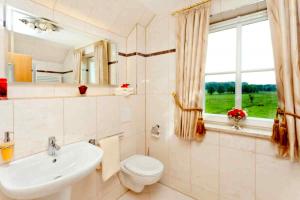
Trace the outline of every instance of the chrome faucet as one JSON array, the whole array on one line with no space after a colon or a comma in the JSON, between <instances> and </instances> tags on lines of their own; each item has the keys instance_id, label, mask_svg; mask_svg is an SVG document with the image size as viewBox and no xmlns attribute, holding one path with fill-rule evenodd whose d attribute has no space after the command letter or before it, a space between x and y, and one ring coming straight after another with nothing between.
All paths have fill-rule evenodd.
<instances>
[{"instance_id":1,"label":"chrome faucet","mask_svg":"<svg viewBox=\"0 0 300 200\"><path fill-rule=\"evenodd\" d=\"M60 150L60 146L56 144L56 138L54 137L49 137L48 140L48 155L52 156L56 156L56 152Z\"/></svg>"}]
</instances>

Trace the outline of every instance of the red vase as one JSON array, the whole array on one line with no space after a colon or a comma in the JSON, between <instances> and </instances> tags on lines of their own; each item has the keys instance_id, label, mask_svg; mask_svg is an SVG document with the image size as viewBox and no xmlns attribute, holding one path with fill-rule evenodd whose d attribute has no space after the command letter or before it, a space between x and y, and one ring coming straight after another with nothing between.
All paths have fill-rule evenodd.
<instances>
[{"instance_id":1,"label":"red vase","mask_svg":"<svg viewBox=\"0 0 300 200\"><path fill-rule=\"evenodd\" d=\"M7 79L5 78L0 78L0 100L6 100L7 98Z\"/></svg>"},{"instance_id":2,"label":"red vase","mask_svg":"<svg viewBox=\"0 0 300 200\"><path fill-rule=\"evenodd\" d=\"M88 88L87 86L83 85L82 85L78 87L79 89L80 94L83 95L85 94Z\"/></svg>"}]
</instances>

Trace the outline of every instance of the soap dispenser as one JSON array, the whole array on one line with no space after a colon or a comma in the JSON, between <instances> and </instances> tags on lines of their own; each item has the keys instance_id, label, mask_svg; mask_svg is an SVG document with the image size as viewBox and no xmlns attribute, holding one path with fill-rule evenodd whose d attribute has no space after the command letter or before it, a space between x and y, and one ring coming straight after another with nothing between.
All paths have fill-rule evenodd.
<instances>
[{"instance_id":1,"label":"soap dispenser","mask_svg":"<svg viewBox=\"0 0 300 200\"><path fill-rule=\"evenodd\" d=\"M4 134L4 138L3 142L0 146L1 151L2 159L5 163L9 162L13 159L14 153L14 142L13 137L11 139L11 135L13 136L13 132L5 132Z\"/></svg>"}]
</instances>

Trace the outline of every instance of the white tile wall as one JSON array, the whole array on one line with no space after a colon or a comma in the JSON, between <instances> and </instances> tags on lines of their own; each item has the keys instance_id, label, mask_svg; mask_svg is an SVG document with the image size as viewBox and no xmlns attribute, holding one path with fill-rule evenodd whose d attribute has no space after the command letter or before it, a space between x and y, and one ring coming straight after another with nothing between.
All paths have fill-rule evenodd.
<instances>
[{"instance_id":1,"label":"white tile wall","mask_svg":"<svg viewBox=\"0 0 300 200\"><path fill-rule=\"evenodd\" d=\"M169 19L166 14L165 16L156 16L147 28L146 31L147 31L146 36L146 49L147 53L151 53L159 51L167 50L169 47Z\"/></svg>"},{"instance_id":2,"label":"white tile wall","mask_svg":"<svg viewBox=\"0 0 300 200\"><path fill-rule=\"evenodd\" d=\"M146 91L146 63L146 59L145 57L137 56L137 75L138 73L137 80L137 94L140 95L145 95Z\"/></svg>"},{"instance_id":3,"label":"white tile wall","mask_svg":"<svg viewBox=\"0 0 300 200\"><path fill-rule=\"evenodd\" d=\"M299 189L300 181L300 167L299 163L292 163L287 160L280 160L273 156L269 156L257 154L256 159L256 200L266 200L270 199L275 200L291 200L300 199L300 193Z\"/></svg>"},{"instance_id":4,"label":"white tile wall","mask_svg":"<svg viewBox=\"0 0 300 200\"><path fill-rule=\"evenodd\" d=\"M141 133L145 132L146 124L145 116L146 110L146 105L145 96L143 95L138 95L134 97L133 96L132 105L134 109L135 117L134 121L135 120L136 129L137 133Z\"/></svg>"},{"instance_id":5,"label":"white tile wall","mask_svg":"<svg viewBox=\"0 0 300 200\"><path fill-rule=\"evenodd\" d=\"M146 51L146 42L145 44L146 38L145 27L139 24L138 23L136 27L137 29L137 51L141 53L145 53Z\"/></svg>"},{"instance_id":6,"label":"white tile wall","mask_svg":"<svg viewBox=\"0 0 300 200\"><path fill-rule=\"evenodd\" d=\"M0 136L1 140L3 137L3 133L7 131L13 131L13 101L0 101L0 112L1 110L0 119L0 133L2 133L2 135Z\"/></svg>"},{"instance_id":7,"label":"white tile wall","mask_svg":"<svg viewBox=\"0 0 300 200\"><path fill-rule=\"evenodd\" d=\"M219 151L218 138L218 134L214 133L209 133L211 134L207 134L207 138L201 143L193 142L191 146L191 180L192 190L191 192L193 196L197 196L200 199L212 199L210 200L218 199L219 187L219 156L220 158Z\"/></svg>"},{"instance_id":8,"label":"white tile wall","mask_svg":"<svg viewBox=\"0 0 300 200\"><path fill-rule=\"evenodd\" d=\"M137 51L137 26L134 26L132 30L127 38L127 53L132 53Z\"/></svg>"},{"instance_id":9,"label":"white tile wall","mask_svg":"<svg viewBox=\"0 0 300 200\"><path fill-rule=\"evenodd\" d=\"M277 153L277 149L275 145L273 145L270 141L261 139L256 139L256 153L266 155L273 156L275 157Z\"/></svg>"},{"instance_id":10,"label":"white tile wall","mask_svg":"<svg viewBox=\"0 0 300 200\"><path fill-rule=\"evenodd\" d=\"M97 128L97 103L96 98L92 97L83 97L79 98L68 98L64 99L64 143L66 144L80 141L84 140L87 141L90 139L96 138Z\"/></svg>"},{"instance_id":11,"label":"white tile wall","mask_svg":"<svg viewBox=\"0 0 300 200\"><path fill-rule=\"evenodd\" d=\"M136 134L129 134L130 132L125 131L125 133L123 137L121 139L120 152L121 150L121 160L123 160L132 155L136 153L136 144L137 146L136 139Z\"/></svg>"},{"instance_id":12,"label":"white tile wall","mask_svg":"<svg viewBox=\"0 0 300 200\"><path fill-rule=\"evenodd\" d=\"M148 94L168 94L169 88L169 54L164 54L164 55L149 57L146 62L147 68L146 67L147 79L147 90Z\"/></svg>"},{"instance_id":13,"label":"white tile wall","mask_svg":"<svg viewBox=\"0 0 300 200\"><path fill-rule=\"evenodd\" d=\"M28 100L18 100L14 101L14 127L15 149L16 157L21 157L30 155L39 152L43 151L47 149L48 141L48 137L55 136L57 139L58 144L63 145L63 99L30 99Z\"/></svg>"},{"instance_id":14,"label":"white tile wall","mask_svg":"<svg viewBox=\"0 0 300 200\"><path fill-rule=\"evenodd\" d=\"M232 199L255 200L255 154L251 152L232 149L220 147L220 199Z\"/></svg>"},{"instance_id":15,"label":"white tile wall","mask_svg":"<svg viewBox=\"0 0 300 200\"><path fill-rule=\"evenodd\" d=\"M9 85L8 88L8 97L12 99L15 98L27 98L46 97L53 97L54 95L54 87L48 86L31 86L31 87L24 85Z\"/></svg>"},{"instance_id":16,"label":"white tile wall","mask_svg":"<svg viewBox=\"0 0 300 200\"><path fill-rule=\"evenodd\" d=\"M5 77L6 71L5 73L5 68L2 66L5 66L7 61L6 57L6 53L8 48L8 31L2 27L2 23L0 26L0 67L1 65L0 72L0 77ZM3 10L2 4L0 4L0 9ZM3 16L2 14L1 16ZM1 20L0 22L2 22Z\"/></svg>"},{"instance_id":17,"label":"white tile wall","mask_svg":"<svg viewBox=\"0 0 300 200\"><path fill-rule=\"evenodd\" d=\"M189 193L191 192L191 179L191 157L186 155L191 155L191 143L186 141L180 140L176 137L174 135L170 137L169 148L169 179L171 186L177 188L182 191Z\"/></svg>"},{"instance_id":18,"label":"white tile wall","mask_svg":"<svg viewBox=\"0 0 300 200\"><path fill-rule=\"evenodd\" d=\"M131 87L135 88L136 90L137 78L137 57L139 56L129 56L131 57L127 57L127 62L126 79L126 83L129 83Z\"/></svg>"},{"instance_id":19,"label":"white tile wall","mask_svg":"<svg viewBox=\"0 0 300 200\"><path fill-rule=\"evenodd\" d=\"M168 135L169 136L168 132L169 128L169 96L167 95L151 95L147 96L147 111L149 114L147 117L147 131L150 131L152 127L156 125L157 124L160 126L161 136L162 139L167 139Z\"/></svg>"},{"instance_id":20,"label":"white tile wall","mask_svg":"<svg viewBox=\"0 0 300 200\"><path fill-rule=\"evenodd\" d=\"M110 135L119 133L122 131L121 128L120 107L120 101L122 97L104 96L97 98L97 138L101 138Z\"/></svg>"},{"instance_id":21,"label":"white tile wall","mask_svg":"<svg viewBox=\"0 0 300 200\"><path fill-rule=\"evenodd\" d=\"M221 134L220 137L220 146L222 147L226 147L240 150L245 151L255 152L255 139L253 138L241 136L226 134Z\"/></svg>"},{"instance_id":22,"label":"white tile wall","mask_svg":"<svg viewBox=\"0 0 300 200\"><path fill-rule=\"evenodd\" d=\"M121 84L127 82L127 58L122 56L119 56L118 58L119 60L118 59L119 66L118 64L119 72L118 76L119 78L119 84Z\"/></svg>"}]
</instances>

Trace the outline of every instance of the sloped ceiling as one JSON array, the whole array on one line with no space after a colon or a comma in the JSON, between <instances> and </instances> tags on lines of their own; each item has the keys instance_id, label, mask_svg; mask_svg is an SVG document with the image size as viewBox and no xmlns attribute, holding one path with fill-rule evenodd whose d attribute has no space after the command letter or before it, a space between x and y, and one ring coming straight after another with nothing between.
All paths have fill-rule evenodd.
<instances>
[{"instance_id":1,"label":"sloped ceiling","mask_svg":"<svg viewBox=\"0 0 300 200\"><path fill-rule=\"evenodd\" d=\"M201 0L29 0L32 2L40 4L54 10L65 14L88 22L109 31L116 33L120 36L127 37L134 26L134 25L138 23L146 27L155 15L170 14L171 12L181 8L186 7L200 1ZM264 0L212 0L212 15L224 11L234 9L242 6L262 1Z\"/></svg>"},{"instance_id":2,"label":"sloped ceiling","mask_svg":"<svg viewBox=\"0 0 300 200\"><path fill-rule=\"evenodd\" d=\"M154 16L154 12L147 7L139 0L30 0L36 3L41 4L47 7L71 16L96 24L100 27L109 30L118 34L122 36L128 36L134 25L138 23L144 26L146 26Z\"/></svg>"},{"instance_id":3,"label":"sloped ceiling","mask_svg":"<svg viewBox=\"0 0 300 200\"><path fill-rule=\"evenodd\" d=\"M14 34L15 43L14 48L14 52L22 54L30 55L32 56L34 60L45 61L43 62L63 63L69 51L73 49L71 46L64 45L35 37L30 36L18 33ZM42 46L43 50L41 52L41 48Z\"/></svg>"}]
</instances>

